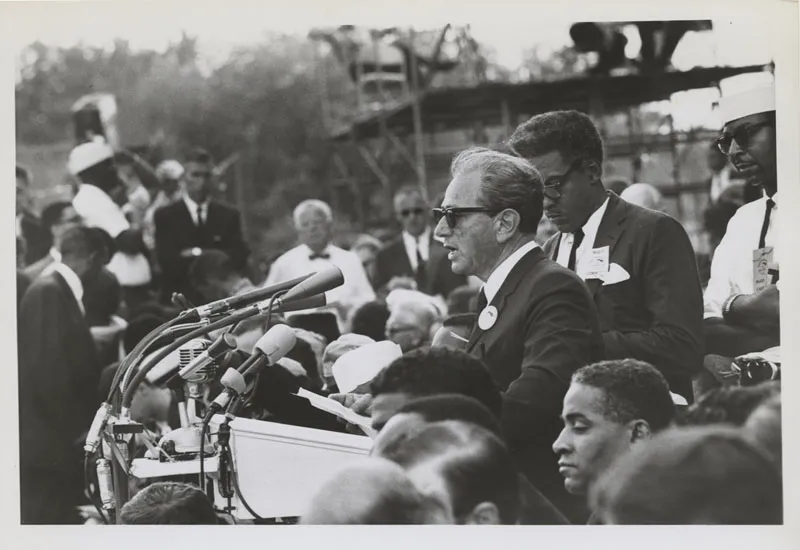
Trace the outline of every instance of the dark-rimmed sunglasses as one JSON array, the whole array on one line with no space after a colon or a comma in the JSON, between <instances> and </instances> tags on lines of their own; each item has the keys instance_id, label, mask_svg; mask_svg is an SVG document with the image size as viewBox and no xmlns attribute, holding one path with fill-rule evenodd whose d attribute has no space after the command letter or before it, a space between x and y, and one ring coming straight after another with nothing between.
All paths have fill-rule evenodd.
<instances>
[{"instance_id":1,"label":"dark-rimmed sunglasses","mask_svg":"<svg viewBox=\"0 0 800 550\"><path fill-rule=\"evenodd\" d=\"M448 226L452 229L454 229L456 225L458 216L471 213L486 213L492 216L503 210L499 210L475 206L477 207L449 207L433 208L432 210L434 221L438 224L440 220L444 217Z\"/></svg>"},{"instance_id":2,"label":"dark-rimmed sunglasses","mask_svg":"<svg viewBox=\"0 0 800 550\"><path fill-rule=\"evenodd\" d=\"M421 208L412 208L410 209L404 209L399 211L399 215L403 218L406 218L412 215L422 216L425 213L425 209Z\"/></svg>"},{"instance_id":3,"label":"dark-rimmed sunglasses","mask_svg":"<svg viewBox=\"0 0 800 550\"><path fill-rule=\"evenodd\" d=\"M769 121L762 122L739 126L732 132L723 132L715 141L717 147L722 154L729 155L734 139L741 149L746 149L750 144L750 140L754 137L758 130L764 127L774 125Z\"/></svg>"},{"instance_id":4,"label":"dark-rimmed sunglasses","mask_svg":"<svg viewBox=\"0 0 800 550\"><path fill-rule=\"evenodd\" d=\"M543 187L543 192L545 197L551 200L556 200L560 198L562 194L560 188L568 181L569 177L582 163L582 159L577 159L572 162L564 173L551 176L547 178Z\"/></svg>"}]
</instances>

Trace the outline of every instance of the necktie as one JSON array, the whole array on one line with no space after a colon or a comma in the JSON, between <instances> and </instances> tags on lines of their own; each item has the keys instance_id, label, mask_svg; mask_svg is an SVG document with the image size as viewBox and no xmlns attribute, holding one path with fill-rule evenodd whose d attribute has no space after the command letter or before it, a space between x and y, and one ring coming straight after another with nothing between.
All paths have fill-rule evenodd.
<instances>
[{"instance_id":1,"label":"necktie","mask_svg":"<svg viewBox=\"0 0 800 550\"><path fill-rule=\"evenodd\" d=\"M483 288L482 287L478 294L477 303L477 312L479 313L485 309L488 304L487 298Z\"/></svg>"},{"instance_id":2,"label":"necktie","mask_svg":"<svg viewBox=\"0 0 800 550\"><path fill-rule=\"evenodd\" d=\"M759 248L765 248L765 239L769 226L770 218L772 209L775 205L775 203L771 198L766 201L766 210L764 219L761 230L759 241Z\"/></svg>"},{"instance_id":3,"label":"necktie","mask_svg":"<svg viewBox=\"0 0 800 550\"><path fill-rule=\"evenodd\" d=\"M584 235L583 229L579 228L574 232L573 237L573 243L570 252L568 262L568 269L575 271L576 257L577 250L582 242Z\"/></svg>"},{"instance_id":4,"label":"necktie","mask_svg":"<svg viewBox=\"0 0 800 550\"><path fill-rule=\"evenodd\" d=\"M417 267L415 279L416 279L418 290L425 292L424 291L425 282L426 276L426 268L425 261L422 256L421 251L421 242L416 240L416 251Z\"/></svg>"},{"instance_id":5,"label":"necktie","mask_svg":"<svg viewBox=\"0 0 800 550\"><path fill-rule=\"evenodd\" d=\"M202 231L204 228L205 222L204 209L203 205L199 205L198 204L196 214L197 212L197 227Z\"/></svg>"}]
</instances>

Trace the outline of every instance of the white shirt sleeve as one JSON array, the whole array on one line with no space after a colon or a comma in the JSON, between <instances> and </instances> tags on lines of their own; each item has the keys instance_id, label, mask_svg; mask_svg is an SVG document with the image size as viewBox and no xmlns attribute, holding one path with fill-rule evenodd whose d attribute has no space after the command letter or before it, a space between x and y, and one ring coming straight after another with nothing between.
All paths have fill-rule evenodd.
<instances>
[{"instance_id":1,"label":"white shirt sleeve","mask_svg":"<svg viewBox=\"0 0 800 550\"><path fill-rule=\"evenodd\" d=\"M737 242L737 224L734 216L729 223L724 236L715 250L711 266L710 278L704 294L704 318L722 317L722 306L735 290L735 285L731 275L735 267L735 257L742 253Z\"/></svg>"}]
</instances>

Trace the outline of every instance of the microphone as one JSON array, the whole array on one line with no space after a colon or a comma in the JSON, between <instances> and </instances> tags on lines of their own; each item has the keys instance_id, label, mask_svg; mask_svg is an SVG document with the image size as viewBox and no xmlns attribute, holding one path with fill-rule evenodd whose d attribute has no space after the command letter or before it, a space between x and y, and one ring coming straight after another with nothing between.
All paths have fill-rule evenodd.
<instances>
[{"instance_id":1,"label":"microphone","mask_svg":"<svg viewBox=\"0 0 800 550\"><path fill-rule=\"evenodd\" d=\"M338 267L332 266L322 271L316 273L304 280L291 287L280 299L282 303L299 300L323 293L338 287L344 283L344 278L341 271Z\"/></svg>"},{"instance_id":2,"label":"microphone","mask_svg":"<svg viewBox=\"0 0 800 550\"><path fill-rule=\"evenodd\" d=\"M191 309L185 310L181 314L181 318L189 322L202 320L219 314L228 312L270 298L277 293L288 289L292 289L304 281L315 275L309 274L294 279L247 292L242 294L211 302Z\"/></svg>"},{"instance_id":3,"label":"microphone","mask_svg":"<svg viewBox=\"0 0 800 550\"><path fill-rule=\"evenodd\" d=\"M168 380L167 385L179 379L196 382L207 381L208 376L206 372L208 366L217 363L215 362L228 352L236 348L236 340L230 333L223 333L214 343L199 355L193 358L174 375ZM199 377L195 375L200 371Z\"/></svg>"},{"instance_id":4,"label":"microphone","mask_svg":"<svg viewBox=\"0 0 800 550\"><path fill-rule=\"evenodd\" d=\"M326 295L323 293L304 298L293 300L287 304L284 299L279 298L274 301L272 312L284 313L309 309L313 309L325 306L327 303ZM266 300L256 305L261 313L266 313L269 307L270 300Z\"/></svg>"},{"instance_id":5,"label":"microphone","mask_svg":"<svg viewBox=\"0 0 800 550\"><path fill-rule=\"evenodd\" d=\"M213 415L225 409L233 397L242 394L247 388L247 378L252 378L258 371L267 366L273 365L293 348L297 339L293 329L286 325L276 325L264 334L255 345L254 354L237 369L229 368L223 375L220 382L226 389L210 404L206 419L210 419Z\"/></svg>"}]
</instances>

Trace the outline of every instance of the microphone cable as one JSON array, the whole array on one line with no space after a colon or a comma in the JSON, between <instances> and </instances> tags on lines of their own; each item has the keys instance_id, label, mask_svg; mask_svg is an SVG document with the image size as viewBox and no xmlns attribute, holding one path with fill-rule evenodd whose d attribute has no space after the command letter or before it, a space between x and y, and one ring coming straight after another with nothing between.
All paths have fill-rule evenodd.
<instances>
[{"instance_id":1,"label":"microphone cable","mask_svg":"<svg viewBox=\"0 0 800 550\"><path fill-rule=\"evenodd\" d=\"M97 512L99 516L105 525L109 525L110 521L106 516L91 490L90 474L91 472L90 453L84 453L84 490L87 497Z\"/></svg>"}]
</instances>

